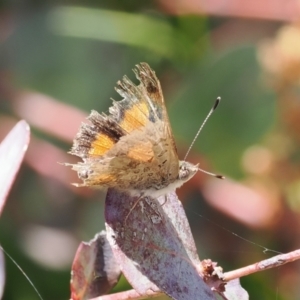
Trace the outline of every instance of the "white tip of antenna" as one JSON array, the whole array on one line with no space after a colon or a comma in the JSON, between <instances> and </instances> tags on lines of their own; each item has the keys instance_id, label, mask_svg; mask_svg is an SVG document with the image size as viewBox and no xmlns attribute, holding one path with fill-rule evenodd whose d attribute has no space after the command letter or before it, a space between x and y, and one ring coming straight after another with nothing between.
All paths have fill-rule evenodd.
<instances>
[{"instance_id":1,"label":"white tip of antenna","mask_svg":"<svg viewBox=\"0 0 300 300\"><path fill-rule=\"evenodd\" d=\"M217 97L214 105L212 109L214 111L218 106L221 100L221 97Z\"/></svg>"}]
</instances>

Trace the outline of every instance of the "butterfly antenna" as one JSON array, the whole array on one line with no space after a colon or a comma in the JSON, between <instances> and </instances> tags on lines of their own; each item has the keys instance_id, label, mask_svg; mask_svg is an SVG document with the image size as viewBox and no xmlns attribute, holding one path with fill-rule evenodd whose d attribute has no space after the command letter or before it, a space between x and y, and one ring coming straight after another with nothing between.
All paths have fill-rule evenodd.
<instances>
[{"instance_id":1,"label":"butterfly antenna","mask_svg":"<svg viewBox=\"0 0 300 300\"><path fill-rule=\"evenodd\" d=\"M2 246L0 246L0 250L10 259L21 272L25 277L28 281L34 290L37 294L40 299L40 300L44 300L43 299L41 295L38 291L34 284L33 283L25 272L11 256L4 250Z\"/></svg>"},{"instance_id":2,"label":"butterfly antenna","mask_svg":"<svg viewBox=\"0 0 300 300\"><path fill-rule=\"evenodd\" d=\"M219 104L221 100L221 97L217 97L217 98L213 106L204 120L198 131L193 140L184 158L184 161L186 161L186 159L192 148L199 135L203 128L205 124L213 112L215 111ZM216 177L218 177L214 175L216 174L210 174L213 175ZM202 170L202 171L206 172L203 170Z\"/></svg>"},{"instance_id":3,"label":"butterfly antenna","mask_svg":"<svg viewBox=\"0 0 300 300\"><path fill-rule=\"evenodd\" d=\"M198 171L200 171L206 174L210 175L219 179L224 179L226 178L222 175L217 174L209 172L200 168L198 168Z\"/></svg>"}]
</instances>

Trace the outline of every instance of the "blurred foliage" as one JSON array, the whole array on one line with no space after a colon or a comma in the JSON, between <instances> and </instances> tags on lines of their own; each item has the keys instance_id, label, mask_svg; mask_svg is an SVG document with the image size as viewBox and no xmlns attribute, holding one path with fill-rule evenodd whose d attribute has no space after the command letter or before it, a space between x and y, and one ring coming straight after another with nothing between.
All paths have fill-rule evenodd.
<instances>
[{"instance_id":1,"label":"blurred foliage","mask_svg":"<svg viewBox=\"0 0 300 300\"><path fill-rule=\"evenodd\" d=\"M22 117L22 111L15 109L26 102L17 96L24 91L35 91L52 97L56 101L88 113L92 109L107 111L112 99L120 99L112 87L125 74L134 79L131 70L135 64L144 61L149 63L161 81L180 157L182 158L217 95L222 97L220 107L205 127L190 156L217 172L242 183L254 182L274 194L280 210L268 225L254 228L211 207L199 189L191 186L180 195L183 200L190 200L185 205L201 258L208 257L230 270L267 258L262 249L232 235L222 228L236 232L244 238L278 251L290 251L300 246L295 236L299 223L299 147L300 117L298 68L276 68L277 72L267 67L273 59L273 63L286 62L278 49L274 52L275 46L270 42L267 48L257 48L263 39L274 37L278 24L270 22L261 23L252 30L252 24L257 21L194 15L169 15L157 1L77 1L71 3L78 6L63 6L66 1L26 1L22 4L12 1L2 2L0 8L0 124L1 140L8 123ZM78 244L82 240L88 240L104 228L103 206L105 194L100 192L79 193L69 188L69 177L63 177L65 166L60 166L60 175L46 173L58 162L41 145L35 149L42 162L38 169L26 160L17 178L0 221L0 242L21 266L37 287L44 299L69 299L70 265L77 247L51 244L57 258L66 251L68 258L58 267L36 259L36 254L28 245L31 229L41 226L64 232ZM298 299L299 292L293 283L300 279L295 265L249 276L241 282L253 299ZM8 261L4 300L37 299L34 292L18 269ZM260 173L245 168L245 154L252 145L261 145L270 155L271 167ZM68 141L51 132L51 125L47 130L36 125L29 117L28 121L32 128L34 139L46 142L60 153L66 153L71 145L71 136ZM53 128L59 123L61 133L72 123L71 114L58 114L53 117ZM39 111L33 105L29 110L29 116L43 120L50 111ZM250 165L260 165L259 157L255 155ZM123 279L116 289L129 288ZM283 42L293 44L300 36ZM298 67L296 58L288 65ZM284 281L283 274L290 277L290 282ZM269 210L274 208L271 200ZM262 38L261 32L267 32ZM204 215L204 221L198 214Z\"/></svg>"}]
</instances>

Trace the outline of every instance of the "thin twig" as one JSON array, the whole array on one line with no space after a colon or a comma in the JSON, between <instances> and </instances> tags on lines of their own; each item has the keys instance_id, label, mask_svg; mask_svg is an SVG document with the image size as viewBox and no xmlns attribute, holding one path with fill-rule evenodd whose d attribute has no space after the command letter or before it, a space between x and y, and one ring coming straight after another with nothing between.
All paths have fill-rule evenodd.
<instances>
[{"instance_id":1,"label":"thin twig","mask_svg":"<svg viewBox=\"0 0 300 300\"><path fill-rule=\"evenodd\" d=\"M148 291L147 294L143 295L138 294L134 289L130 290L113 294L102 296L96 298L90 299L93 300L125 300L134 299L136 300L145 299L157 297L162 295L165 293L160 292Z\"/></svg>"},{"instance_id":2,"label":"thin twig","mask_svg":"<svg viewBox=\"0 0 300 300\"><path fill-rule=\"evenodd\" d=\"M300 249L293 251L286 254L281 254L265 260L256 263L236 270L224 273L223 276L223 280L227 282L231 280L245 276L254 273L262 271L268 269L277 267L294 261L300 259Z\"/></svg>"}]
</instances>

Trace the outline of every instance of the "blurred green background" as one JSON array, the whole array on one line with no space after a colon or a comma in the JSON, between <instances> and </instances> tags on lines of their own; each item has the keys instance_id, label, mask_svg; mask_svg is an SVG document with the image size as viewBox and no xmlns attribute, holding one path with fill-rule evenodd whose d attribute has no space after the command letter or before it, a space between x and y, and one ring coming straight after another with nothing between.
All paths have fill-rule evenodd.
<instances>
[{"instance_id":1,"label":"blurred green background","mask_svg":"<svg viewBox=\"0 0 300 300\"><path fill-rule=\"evenodd\" d=\"M104 227L103 208L105 192L76 189L69 184L78 180L71 171L56 162L73 162L77 159L67 154L80 124L92 109L107 112L111 102L110 98L121 99L114 90L115 83L125 74L135 81L132 69L138 62L147 62L155 71L161 82L180 158L183 158L194 136L217 96L223 97L220 106L211 118L198 139L188 159L206 169L227 176L222 182L201 173L178 192L185 206L201 259L210 258L229 271L275 255L271 252L263 253L263 248L253 243L281 252L291 251L299 247L300 177L300 103L299 99L300 57L296 43L300 36L296 25L290 24L284 13L274 16L271 9L262 8L254 0L252 7L263 10L259 17L247 7L228 0L227 6L212 7L204 1L202 7L192 1L115 1L2 1L0 8L0 134L1 140L19 119L24 118L32 128L32 139L28 152L9 197L0 221L0 243L24 270L45 299L68 299L71 263L79 242L89 240ZM243 278L242 285L249 293L251 299L300 299L299 280L299 263L295 263ZM4 300L38 299L28 282L16 267L7 259L7 276ZM119 291L130 288L123 278L115 290ZM232 231L243 237L233 236Z\"/></svg>"}]
</instances>

